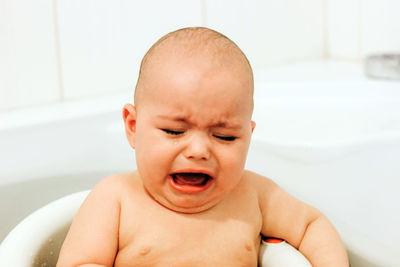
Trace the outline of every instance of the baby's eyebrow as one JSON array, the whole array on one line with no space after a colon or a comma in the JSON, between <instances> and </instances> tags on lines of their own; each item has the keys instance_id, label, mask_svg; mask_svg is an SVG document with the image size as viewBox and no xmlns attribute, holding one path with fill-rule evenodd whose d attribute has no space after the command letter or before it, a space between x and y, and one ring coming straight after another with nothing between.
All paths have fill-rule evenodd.
<instances>
[{"instance_id":1,"label":"baby's eyebrow","mask_svg":"<svg viewBox=\"0 0 400 267\"><path fill-rule=\"evenodd\" d=\"M185 117L179 116L172 116L160 114L160 115L156 116L159 117L157 118L164 119L172 121L176 121L181 122L188 123L188 121Z\"/></svg>"},{"instance_id":2,"label":"baby's eyebrow","mask_svg":"<svg viewBox=\"0 0 400 267\"><path fill-rule=\"evenodd\" d=\"M228 122L218 122L218 123L211 125L211 127L216 128L225 128L234 129L238 129L242 128L240 124L236 124Z\"/></svg>"},{"instance_id":3,"label":"baby's eyebrow","mask_svg":"<svg viewBox=\"0 0 400 267\"><path fill-rule=\"evenodd\" d=\"M242 125L227 121L222 121L220 122L214 123L208 126L211 128L221 128L238 129L242 128ZM157 117L161 119L164 119L172 121L180 122L188 124L190 124L190 122L186 117L182 116L173 116L161 114L157 116Z\"/></svg>"}]
</instances>

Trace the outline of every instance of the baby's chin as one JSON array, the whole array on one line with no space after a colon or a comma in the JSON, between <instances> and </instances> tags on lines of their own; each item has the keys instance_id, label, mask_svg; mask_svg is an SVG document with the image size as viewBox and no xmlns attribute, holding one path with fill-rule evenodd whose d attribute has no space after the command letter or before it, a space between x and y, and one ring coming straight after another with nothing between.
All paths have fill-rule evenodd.
<instances>
[{"instance_id":1,"label":"baby's chin","mask_svg":"<svg viewBox=\"0 0 400 267\"><path fill-rule=\"evenodd\" d=\"M215 198L210 199L206 197L198 195L186 195L180 196L172 195L162 196L155 194L151 194L151 192L148 192L154 200L164 207L175 212L190 214L192 214L204 212L214 207L221 201L223 197Z\"/></svg>"},{"instance_id":2,"label":"baby's chin","mask_svg":"<svg viewBox=\"0 0 400 267\"><path fill-rule=\"evenodd\" d=\"M196 204L191 205L185 204L187 205L178 205L181 203L173 204L165 207L176 212L188 214L192 214L201 213L207 211L211 209L219 203L219 201L216 201L216 203L207 203L203 205L196 206Z\"/></svg>"}]
</instances>

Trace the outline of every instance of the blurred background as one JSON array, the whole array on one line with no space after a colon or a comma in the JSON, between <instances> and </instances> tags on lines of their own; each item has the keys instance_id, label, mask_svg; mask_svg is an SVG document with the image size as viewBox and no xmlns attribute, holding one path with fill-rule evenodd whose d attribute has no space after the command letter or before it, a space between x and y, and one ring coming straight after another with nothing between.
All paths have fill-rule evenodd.
<instances>
[{"instance_id":1,"label":"blurred background","mask_svg":"<svg viewBox=\"0 0 400 267\"><path fill-rule=\"evenodd\" d=\"M151 0L145 1L121 0L0 0L0 114L24 108L121 93L132 95L141 58L152 43L168 32L182 27L193 26L206 26L222 32L236 42L248 56L255 70L270 69L306 61L339 61L360 64L366 55L373 53L400 51L400 0L250 0L246 1L232 0Z\"/></svg>"}]
</instances>

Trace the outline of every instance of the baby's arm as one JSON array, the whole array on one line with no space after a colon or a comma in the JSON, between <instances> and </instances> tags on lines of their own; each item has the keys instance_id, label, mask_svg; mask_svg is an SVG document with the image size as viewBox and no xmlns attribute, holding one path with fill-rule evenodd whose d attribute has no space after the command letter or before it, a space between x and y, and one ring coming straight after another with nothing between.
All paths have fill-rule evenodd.
<instances>
[{"instance_id":1,"label":"baby's arm","mask_svg":"<svg viewBox=\"0 0 400 267\"><path fill-rule=\"evenodd\" d=\"M80 208L73 222L62 247L57 265L57 267L88 266L113 266L118 247L119 220L120 204L118 197L118 186L115 185L114 179L111 177L103 180L94 188Z\"/></svg>"},{"instance_id":2,"label":"baby's arm","mask_svg":"<svg viewBox=\"0 0 400 267\"><path fill-rule=\"evenodd\" d=\"M349 266L346 250L336 230L324 215L316 209L296 199L287 193L269 179L262 178L258 180L260 208L262 213L263 220L261 233L265 236L276 237L284 239L306 256L313 266L345 266Z\"/></svg>"}]
</instances>

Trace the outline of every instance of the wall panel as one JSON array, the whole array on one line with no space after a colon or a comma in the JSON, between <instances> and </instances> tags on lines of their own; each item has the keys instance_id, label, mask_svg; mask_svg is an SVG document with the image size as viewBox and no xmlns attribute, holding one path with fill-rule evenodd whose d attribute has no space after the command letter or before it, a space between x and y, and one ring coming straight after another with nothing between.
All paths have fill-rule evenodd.
<instances>
[{"instance_id":1,"label":"wall panel","mask_svg":"<svg viewBox=\"0 0 400 267\"><path fill-rule=\"evenodd\" d=\"M361 20L360 0L327 0L327 30L326 28L327 33L328 55L335 58L356 60L360 58L361 41L360 38L360 18Z\"/></svg>"},{"instance_id":2,"label":"wall panel","mask_svg":"<svg viewBox=\"0 0 400 267\"><path fill-rule=\"evenodd\" d=\"M254 67L263 67L274 64L297 60L318 58L324 55L324 38L323 3L319 0L307 0L303 1L287 0L273 1L275 0L251 0L247 1L233 0L206 0L207 12L207 25L226 34L238 44L248 56Z\"/></svg>"},{"instance_id":3,"label":"wall panel","mask_svg":"<svg viewBox=\"0 0 400 267\"><path fill-rule=\"evenodd\" d=\"M43 104L53 102L59 100L60 96L60 91L58 79L55 35L53 5L51 0L40 0L36 1L24 0L0 0L0 112L10 109L31 105Z\"/></svg>"},{"instance_id":4,"label":"wall panel","mask_svg":"<svg viewBox=\"0 0 400 267\"><path fill-rule=\"evenodd\" d=\"M361 21L362 27L361 36L362 48L361 55L367 55L371 53L378 53L395 52L400 53L400 18L399 14L400 10L400 1L396 0L382 0L378 1L374 0L364 0L362 3L362 16Z\"/></svg>"},{"instance_id":5,"label":"wall panel","mask_svg":"<svg viewBox=\"0 0 400 267\"><path fill-rule=\"evenodd\" d=\"M201 2L180 0L163 1L95 0L86 1L76 0L62 0L58 3L61 47L61 58L65 97L67 99L108 93L133 89L137 78L140 61L147 49L160 37L166 33L181 27L201 25Z\"/></svg>"}]
</instances>

